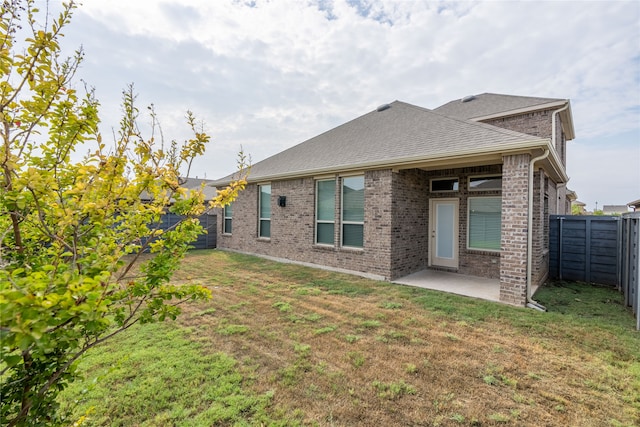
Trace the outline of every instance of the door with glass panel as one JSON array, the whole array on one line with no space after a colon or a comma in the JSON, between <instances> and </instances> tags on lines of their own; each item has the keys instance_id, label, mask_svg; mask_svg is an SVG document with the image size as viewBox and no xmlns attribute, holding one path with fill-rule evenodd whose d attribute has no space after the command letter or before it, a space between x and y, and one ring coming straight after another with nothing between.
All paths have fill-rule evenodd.
<instances>
[{"instance_id":1,"label":"door with glass panel","mask_svg":"<svg viewBox=\"0 0 640 427\"><path fill-rule=\"evenodd\" d=\"M429 265L453 268L458 268L458 238L459 234L458 223L458 219L459 203L458 199L430 199L429 244Z\"/></svg>"}]
</instances>

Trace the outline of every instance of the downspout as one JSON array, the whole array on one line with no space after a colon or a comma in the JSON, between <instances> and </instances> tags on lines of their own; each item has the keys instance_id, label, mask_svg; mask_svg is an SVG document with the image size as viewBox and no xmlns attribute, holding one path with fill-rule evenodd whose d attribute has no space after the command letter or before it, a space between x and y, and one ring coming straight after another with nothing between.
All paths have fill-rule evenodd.
<instances>
[{"instance_id":1,"label":"downspout","mask_svg":"<svg viewBox=\"0 0 640 427\"><path fill-rule=\"evenodd\" d=\"M527 267L526 290L526 307L533 308L542 311L546 311L546 307L533 300L531 294L532 274L533 220L533 185L534 165L537 161L542 160L549 156L550 152L547 148L543 154L530 160L529 168L528 203L527 251ZM552 147L557 150L556 143L556 115L562 111L566 110L569 106L568 102L565 106L557 110L552 113Z\"/></svg>"},{"instance_id":2,"label":"downspout","mask_svg":"<svg viewBox=\"0 0 640 427\"><path fill-rule=\"evenodd\" d=\"M526 307L536 309L540 311L546 311L546 307L533 300L531 294L532 270L533 222L533 187L534 165L537 161L542 160L549 156L550 152L549 149L545 149L543 154L530 160L529 168L528 199L527 237L527 267L526 290Z\"/></svg>"}]
</instances>

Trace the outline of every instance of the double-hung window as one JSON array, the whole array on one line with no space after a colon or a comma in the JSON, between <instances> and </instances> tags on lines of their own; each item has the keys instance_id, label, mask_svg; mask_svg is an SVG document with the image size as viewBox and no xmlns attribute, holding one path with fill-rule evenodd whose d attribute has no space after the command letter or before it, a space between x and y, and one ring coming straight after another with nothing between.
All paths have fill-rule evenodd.
<instances>
[{"instance_id":1,"label":"double-hung window","mask_svg":"<svg viewBox=\"0 0 640 427\"><path fill-rule=\"evenodd\" d=\"M231 234L232 232L232 203L229 204L224 206L224 213L223 230L223 234Z\"/></svg>"},{"instance_id":2,"label":"double-hung window","mask_svg":"<svg viewBox=\"0 0 640 427\"><path fill-rule=\"evenodd\" d=\"M342 226L342 246L362 248L364 239L363 237L364 219L364 176L355 176L351 177L346 177L342 178L342 208L341 212Z\"/></svg>"},{"instance_id":3,"label":"double-hung window","mask_svg":"<svg viewBox=\"0 0 640 427\"><path fill-rule=\"evenodd\" d=\"M335 194L336 184L334 178L329 180L322 180L316 181L316 244L334 245L335 221Z\"/></svg>"},{"instance_id":4,"label":"double-hung window","mask_svg":"<svg viewBox=\"0 0 640 427\"><path fill-rule=\"evenodd\" d=\"M470 197L468 200L468 248L473 249L493 251L499 251L501 247L501 197Z\"/></svg>"},{"instance_id":5,"label":"double-hung window","mask_svg":"<svg viewBox=\"0 0 640 427\"><path fill-rule=\"evenodd\" d=\"M271 185L259 185L259 213L258 236L262 238L270 238L271 236L270 228L271 222Z\"/></svg>"}]
</instances>

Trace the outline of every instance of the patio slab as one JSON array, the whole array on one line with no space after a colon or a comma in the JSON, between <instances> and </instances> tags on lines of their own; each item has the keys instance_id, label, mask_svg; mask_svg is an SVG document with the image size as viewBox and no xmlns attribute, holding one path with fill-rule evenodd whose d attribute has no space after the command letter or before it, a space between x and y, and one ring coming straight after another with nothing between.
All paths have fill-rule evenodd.
<instances>
[{"instance_id":1,"label":"patio slab","mask_svg":"<svg viewBox=\"0 0 640 427\"><path fill-rule=\"evenodd\" d=\"M499 302L500 290L500 284L499 279L492 279L435 270L426 269L409 275L393 281L393 283L430 289L492 301Z\"/></svg>"}]
</instances>

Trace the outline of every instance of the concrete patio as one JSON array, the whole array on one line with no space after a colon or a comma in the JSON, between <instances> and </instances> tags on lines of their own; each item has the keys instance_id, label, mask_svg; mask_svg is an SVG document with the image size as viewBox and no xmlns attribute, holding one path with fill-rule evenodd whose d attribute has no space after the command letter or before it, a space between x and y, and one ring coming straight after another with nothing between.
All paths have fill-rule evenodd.
<instances>
[{"instance_id":1,"label":"concrete patio","mask_svg":"<svg viewBox=\"0 0 640 427\"><path fill-rule=\"evenodd\" d=\"M500 284L499 279L491 279L448 272L426 269L401 278L392 282L399 284L418 287L452 293L491 301L500 302L499 298L500 294Z\"/></svg>"}]
</instances>

